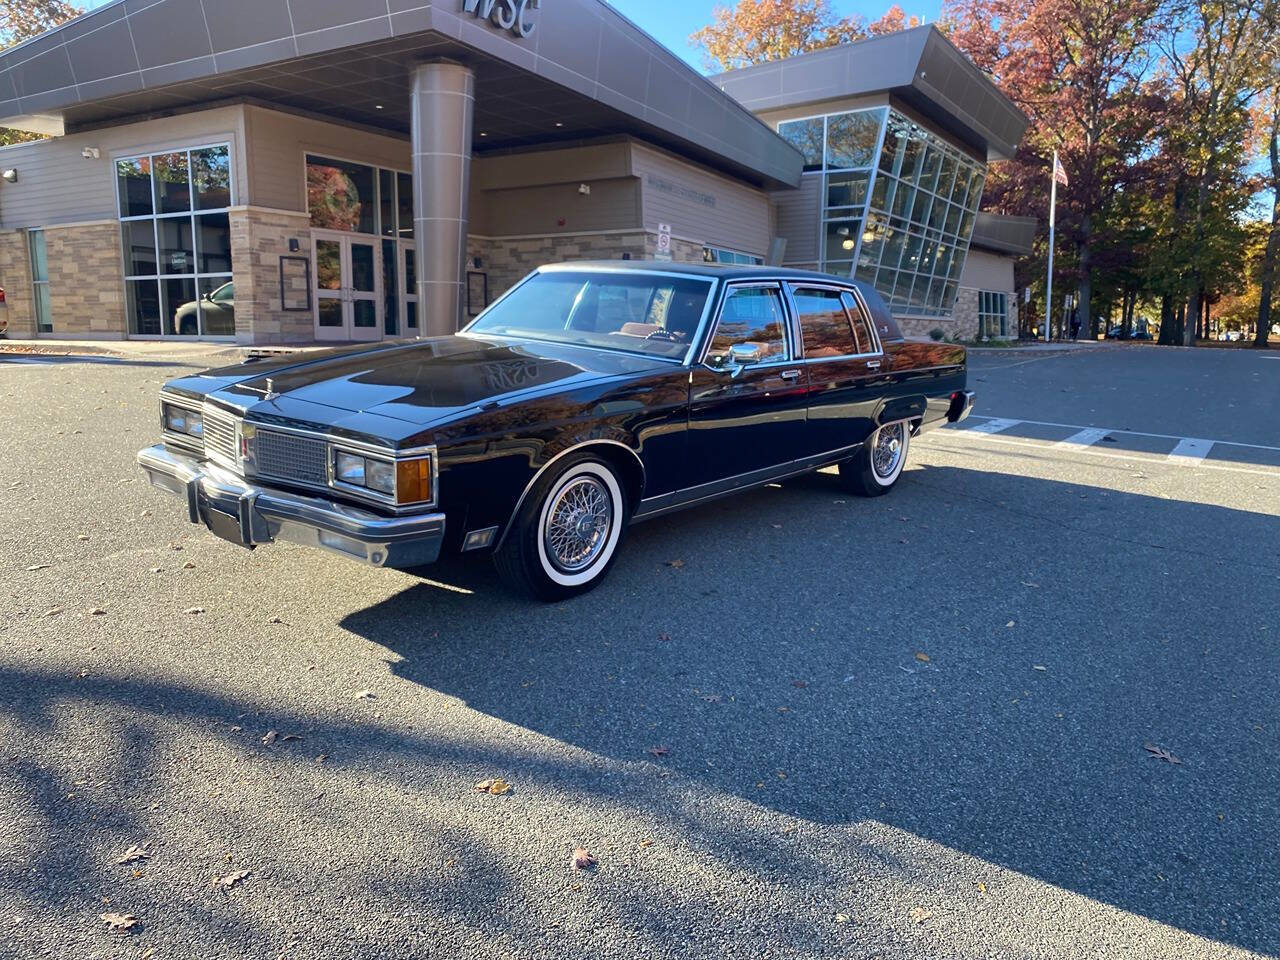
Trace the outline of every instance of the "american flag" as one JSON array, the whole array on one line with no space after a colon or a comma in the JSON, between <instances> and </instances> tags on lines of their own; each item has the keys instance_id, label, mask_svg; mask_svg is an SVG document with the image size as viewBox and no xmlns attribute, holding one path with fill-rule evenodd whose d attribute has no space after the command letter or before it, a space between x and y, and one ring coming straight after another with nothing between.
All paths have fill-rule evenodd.
<instances>
[{"instance_id":1,"label":"american flag","mask_svg":"<svg viewBox=\"0 0 1280 960\"><path fill-rule=\"evenodd\" d=\"M1064 187L1068 186L1068 177L1064 167L1060 162L1055 150L1053 161L1054 165L1053 174L1053 179Z\"/></svg>"}]
</instances>

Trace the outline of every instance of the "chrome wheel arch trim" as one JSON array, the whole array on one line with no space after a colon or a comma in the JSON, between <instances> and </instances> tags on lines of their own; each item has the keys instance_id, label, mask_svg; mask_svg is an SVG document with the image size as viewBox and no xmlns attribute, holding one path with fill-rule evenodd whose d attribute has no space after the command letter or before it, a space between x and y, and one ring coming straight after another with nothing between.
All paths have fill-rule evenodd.
<instances>
[{"instance_id":1,"label":"chrome wheel arch trim","mask_svg":"<svg viewBox=\"0 0 1280 960\"><path fill-rule=\"evenodd\" d=\"M533 488L548 470L559 461L570 454L590 447L603 445L616 447L624 450L632 456L640 470L641 478L641 491L643 491L646 477L645 467L638 453L628 445L617 440L602 438L591 438L574 444L556 454L538 469L525 486L502 530L501 536L497 539L493 549L497 550L503 545L520 511Z\"/></svg>"}]
</instances>

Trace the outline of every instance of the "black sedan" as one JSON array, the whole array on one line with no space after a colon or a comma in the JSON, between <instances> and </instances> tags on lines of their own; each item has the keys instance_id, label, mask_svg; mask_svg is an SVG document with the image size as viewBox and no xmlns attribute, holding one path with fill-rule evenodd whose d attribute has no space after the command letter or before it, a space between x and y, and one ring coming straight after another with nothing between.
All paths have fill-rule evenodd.
<instances>
[{"instance_id":1,"label":"black sedan","mask_svg":"<svg viewBox=\"0 0 1280 960\"><path fill-rule=\"evenodd\" d=\"M964 347L904 339L881 298L867 285L815 273L775 268L605 262L548 265L527 277L457 335L252 362L169 381L160 395L163 443L140 451L137 459L153 484L184 499L188 520L246 548L283 540L319 547L377 566L411 569L434 562L442 552L489 551L506 580L532 596L554 601L596 586L615 559L629 523L836 463L849 490L869 497L886 493L899 481L912 437L920 430L965 417L971 408Z\"/></svg>"}]
</instances>

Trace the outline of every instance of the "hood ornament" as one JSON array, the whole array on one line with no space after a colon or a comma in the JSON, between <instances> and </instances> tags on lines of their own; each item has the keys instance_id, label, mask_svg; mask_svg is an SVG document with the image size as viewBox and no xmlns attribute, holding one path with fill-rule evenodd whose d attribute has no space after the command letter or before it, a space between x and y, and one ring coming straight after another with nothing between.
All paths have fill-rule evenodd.
<instances>
[{"instance_id":1,"label":"hood ornament","mask_svg":"<svg viewBox=\"0 0 1280 960\"><path fill-rule=\"evenodd\" d=\"M274 390L273 382L273 378L266 378L266 389L264 397L264 401L267 402L273 401L281 396L280 394Z\"/></svg>"}]
</instances>

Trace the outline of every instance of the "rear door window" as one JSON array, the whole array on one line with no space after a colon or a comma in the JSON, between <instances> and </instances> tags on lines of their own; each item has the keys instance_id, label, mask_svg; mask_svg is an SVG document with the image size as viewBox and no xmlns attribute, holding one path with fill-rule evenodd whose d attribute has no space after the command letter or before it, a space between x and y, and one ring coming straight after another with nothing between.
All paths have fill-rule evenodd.
<instances>
[{"instance_id":1,"label":"rear door window","mask_svg":"<svg viewBox=\"0 0 1280 960\"><path fill-rule=\"evenodd\" d=\"M806 359L820 359L854 355L860 352L840 291L835 290L796 287L792 289L793 298L799 317Z\"/></svg>"},{"instance_id":2,"label":"rear door window","mask_svg":"<svg viewBox=\"0 0 1280 960\"><path fill-rule=\"evenodd\" d=\"M845 292L841 297L851 319L853 330L858 342L858 353L877 353L878 349L870 328L870 324L858 301L851 293Z\"/></svg>"}]
</instances>

